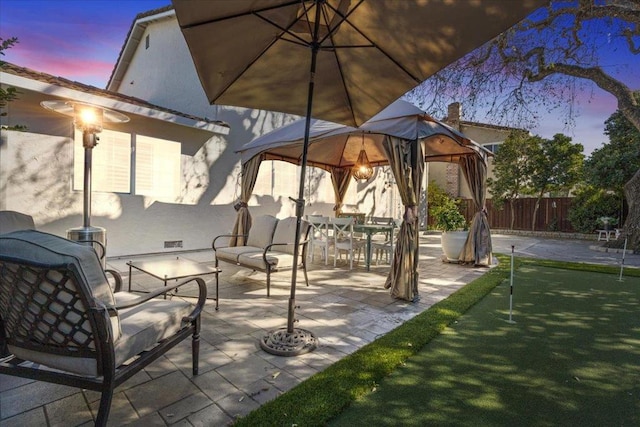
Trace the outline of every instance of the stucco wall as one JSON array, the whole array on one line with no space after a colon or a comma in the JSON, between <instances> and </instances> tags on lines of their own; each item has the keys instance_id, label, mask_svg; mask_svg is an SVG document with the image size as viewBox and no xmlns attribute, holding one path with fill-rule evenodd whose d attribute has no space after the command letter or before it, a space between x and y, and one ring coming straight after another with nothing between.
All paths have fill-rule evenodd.
<instances>
[{"instance_id":1,"label":"stucco wall","mask_svg":"<svg viewBox=\"0 0 640 427\"><path fill-rule=\"evenodd\" d=\"M228 232L235 216L231 206L233 199L220 194L213 196L185 186L181 198L189 199L189 203L177 201L161 202L148 197L125 194L93 191L92 196L92 214L91 225L107 228L108 252L109 257L144 253L161 252L171 250L164 247L164 241L183 240L183 249L202 249L210 246L212 233ZM0 142L0 210L14 210L33 216L37 229L65 236L67 229L82 226L83 198L81 191L73 191L71 184L73 169L73 143L72 138L3 130ZM206 164L207 158L183 155L183 162L191 164L194 170L203 168L197 164ZM226 178L213 176L209 180L225 182ZM213 204L212 199L218 199L220 203ZM215 144L210 141L205 146Z\"/></svg>"},{"instance_id":2,"label":"stucco wall","mask_svg":"<svg viewBox=\"0 0 640 427\"><path fill-rule=\"evenodd\" d=\"M227 106L210 105L203 91L185 41L175 18L149 23L119 87L110 88L124 94L147 100L152 103L199 116L224 121L230 125L230 132L224 138L224 149L210 166L210 176L227 179L224 185L219 179L203 192L217 196L210 201L217 204L225 203L226 197L237 198L239 194L238 180L240 156L234 151L254 138L299 118L291 115ZM299 169L290 167L280 162L265 162L260 169L259 182L262 187L268 189L254 196L249 203L253 215L268 213L281 217L295 214L293 203L287 198L299 196ZM387 176L383 170L379 170L375 179L367 185L352 181L343 210L364 212L369 215L384 216L400 216L397 189L386 186ZM305 185L306 213L333 215L334 198L330 178L327 173L317 170L307 174ZM149 48L144 42L149 35Z\"/></svg>"}]
</instances>

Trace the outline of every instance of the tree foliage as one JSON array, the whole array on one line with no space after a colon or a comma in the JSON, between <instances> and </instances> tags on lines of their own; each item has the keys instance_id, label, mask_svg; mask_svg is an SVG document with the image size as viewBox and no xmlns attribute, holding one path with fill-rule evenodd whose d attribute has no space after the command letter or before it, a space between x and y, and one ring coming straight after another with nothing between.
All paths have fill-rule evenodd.
<instances>
[{"instance_id":1,"label":"tree foliage","mask_svg":"<svg viewBox=\"0 0 640 427\"><path fill-rule=\"evenodd\" d=\"M585 181L592 186L615 192L619 197L623 197L623 185L629 181L640 168L640 131L629 122L620 111L616 111L605 123L605 132L610 140L600 148L593 151L585 163Z\"/></svg>"},{"instance_id":2,"label":"tree foliage","mask_svg":"<svg viewBox=\"0 0 640 427\"><path fill-rule=\"evenodd\" d=\"M596 86L617 98L619 111L636 129L640 130L640 104L632 86L638 69L625 69L624 58L640 56L640 0L575 0L549 2L548 6L537 11L519 24L435 75L407 96L432 113L443 112L451 101L462 101L472 116L483 114L497 124L512 125L522 128L533 128L540 119L540 111L552 111L565 117L566 126L572 125L578 111L579 100L593 91ZM631 238L630 247L640 252L640 169L623 187L630 210L623 228Z\"/></svg>"},{"instance_id":3,"label":"tree foliage","mask_svg":"<svg viewBox=\"0 0 640 427\"><path fill-rule=\"evenodd\" d=\"M576 231L584 233L590 233L599 228L601 228L601 224L598 223L598 218L604 217L619 218L620 214L620 198L614 194L605 190L591 186L582 186L576 193L571 205L568 215L569 220Z\"/></svg>"},{"instance_id":4,"label":"tree foliage","mask_svg":"<svg viewBox=\"0 0 640 427\"><path fill-rule=\"evenodd\" d=\"M511 207L511 229L515 221L514 201L519 197L526 195L531 195L537 198L532 217L532 229L535 229L536 218L541 198L549 193L557 195L566 194L577 184L582 175L582 170L584 155L582 154L583 148L581 144L574 144L568 136L557 133L551 140L521 132L512 132L499 149L494 159L494 178L488 178L489 190L493 197L495 205L500 206L507 201Z\"/></svg>"},{"instance_id":5,"label":"tree foliage","mask_svg":"<svg viewBox=\"0 0 640 427\"><path fill-rule=\"evenodd\" d=\"M584 158L582 145L572 143L571 137L561 134L557 134L551 139L541 139L538 148L534 150L531 164L532 170L528 188L529 192L537 198L532 217L532 229L534 231L541 198L547 193L560 194L566 195L579 181L582 176Z\"/></svg>"},{"instance_id":6,"label":"tree foliage","mask_svg":"<svg viewBox=\"0 0 640 427\"><path fill-rule=\"evenodd\" d=\"M533 136L521 131L514 131L509 135L496 153L493 163L493 174L495 178L488 178L487 184L494 201L494 206L500 208L506 201L511 206L511 212L510 229L512 229L515 221L514 203L517 198L527 194L528 190L529 180L533 172L533 160L539 148L541 137Z\"/></svg>"},{"instance_id":7,"label":"tree foliage","mask_svg":"<svg viewBox=\"0 0 640 427\"><path fill-rule=\"evenodd\" d=\"M7 103L16 99L18 94L17 90L15 88L11 87L4 88L0 87L0 116L5 116L7 112L1 111L6 107ZM18 42L17 38L13 38L5 39L0 38L0 55L4 56L4 50L8 49ZM0 60L0 67L4 62Z\"/></svg>"}]
</instances>

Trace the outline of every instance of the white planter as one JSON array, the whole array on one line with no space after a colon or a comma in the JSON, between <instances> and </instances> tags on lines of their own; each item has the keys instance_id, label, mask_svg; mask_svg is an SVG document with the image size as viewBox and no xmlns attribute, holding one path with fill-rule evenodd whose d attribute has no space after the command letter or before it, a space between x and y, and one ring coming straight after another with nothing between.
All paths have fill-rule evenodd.
<instances>
[{"instance_id":1,"label":"white planter","mask_svg":"<svg viewBox=\"0 0 640 427\"><path fill-rule=\"evenodd\" d=\"M441 243L444 254L447 260L453 262L457 262L459 258L461 252L468 235L468 231L451 231L447 232L442 232L441 239Z\"/></svg>"}]
</instances>

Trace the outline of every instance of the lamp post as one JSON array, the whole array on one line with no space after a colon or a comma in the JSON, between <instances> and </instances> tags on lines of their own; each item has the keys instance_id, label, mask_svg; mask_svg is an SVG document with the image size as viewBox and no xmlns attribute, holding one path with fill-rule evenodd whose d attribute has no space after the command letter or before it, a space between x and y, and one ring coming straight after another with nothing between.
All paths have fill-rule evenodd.
<instances>
[{"instance_id":1,"label":"lamp post","mask_svg":"<svg viewBox=\"0 0 640 427\"><path fill-rule=\"evenodd\" d=\"M104 268L106 256L106 232L104 228L91 226L91 208L92 160L93 148L97 145L98 139L97 134L102 131L104 122L117 123L124 123L130 121L127 116L116 111L93 105L68 101L42 101L40 105L47 109L72 117L74 125L78 130L82 131L82 137L84 152L83 201L83 226L67 229L67 239L92 244L100 256Z\"/></svg>"}]
</instances>

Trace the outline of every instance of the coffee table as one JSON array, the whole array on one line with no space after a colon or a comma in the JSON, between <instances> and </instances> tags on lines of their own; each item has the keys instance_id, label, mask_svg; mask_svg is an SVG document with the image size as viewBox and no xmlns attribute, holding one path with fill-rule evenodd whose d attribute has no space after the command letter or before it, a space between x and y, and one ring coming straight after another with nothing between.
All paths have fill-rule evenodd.
<instances>
[{"instance_id":1,"label":"coffee table","mask_svg":"<svg viewBox=\"0 0 640 427\"><path fill-rule=\"evenodd\" d=\"M128 289L131 293L131 283L132 269L135 269L163 281L165 287L168 281L212 274L218 275L221 270L215 267L212 267L183 258L176 257L176 259L148 261L130 261L126 263L129 267L129 278ZM207 298L216 300L215 310L218 310L219 306L218 284L216 280L216 294L215 298Z\"/></svg>"}]
</instances>

